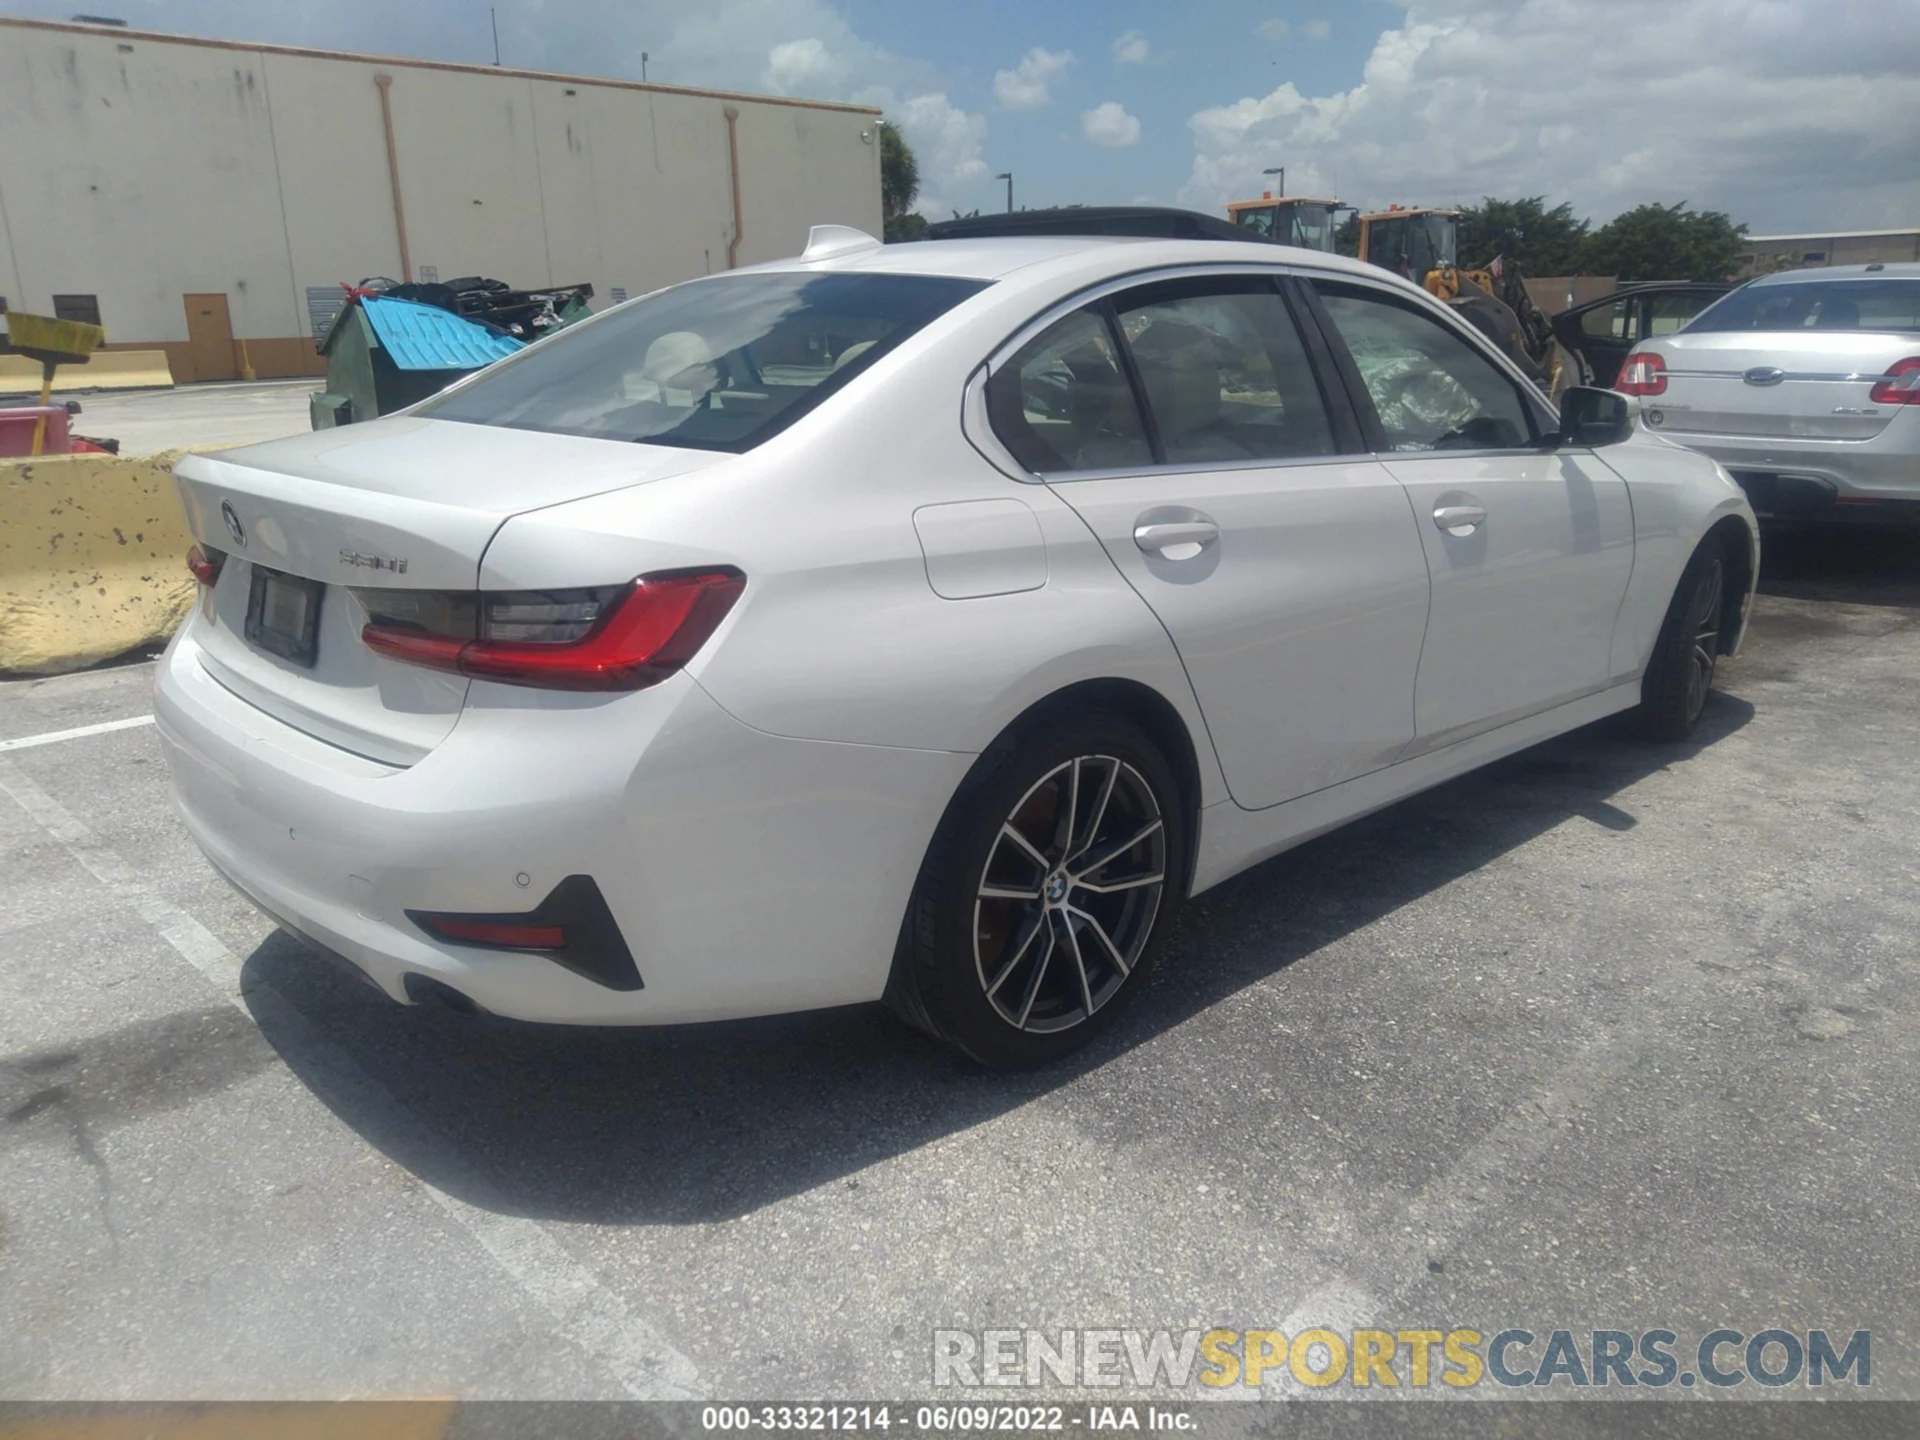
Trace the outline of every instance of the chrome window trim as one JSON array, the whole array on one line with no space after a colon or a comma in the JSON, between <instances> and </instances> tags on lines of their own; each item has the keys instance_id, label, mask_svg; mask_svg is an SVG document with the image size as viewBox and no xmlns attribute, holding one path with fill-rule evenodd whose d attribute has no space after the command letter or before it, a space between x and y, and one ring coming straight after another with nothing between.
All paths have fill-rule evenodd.
<instances>
[{"instance_id":1,"label":"chrome window trim","mask_svg":"<svg viewBox=\"0 0 1920 1440\"><path fill-rule=\"evenodd\" d=\"M1425 291L1416 292L1428 313L1520 388L1523 402L1535 408L1544 439L1527 446L1472 450L1351 451L1325 455L1235 461L1199 466L1186 462L1092 470L1034 472L1019 464L992 428L986 404L985 383L1024 345L1065 316L1124 290L1168 280L1217 277L1325 279L1370 290L1390 300L1413 298L1407 291L1363 275L1295 263L1236 263L1155 267L1108 278L1057 301L1005 338L970 376L962 398L962 433L976 451L998 470L1020 483L1048 485L1086 480L1135 478L1346 463L1367 459L1381 462L1439 456L1455 459L1506 458L1574 450L1590 454L1590 447L1552 446L1549 439L1557 430L1558 414L1529 377Z\"/></svg>"},{"instance_id":2,"label":"chrome window trim","mask_svg":"<svg viewBox=\"0 0 1920 1440\"><path fill-rule=\"evenodd\" d=\"M1088 479L1113 479L1348 462L1365 457L1365 452L1236 461L1204 466L1183 462L1092 470L1033 472L1020 464L993 429L986 403L985 386L994 373L1030 341L1062 319L1118 292L1169 280L1218 277L1263 279L1320 272L1309 266L1240 262L1156 267L1112 277L1076 291L1031 318L996 347L969 378L962 400L962 433L976 451L994 467L1020 483L1048 485Z\"/></svg>"}]
</instances>

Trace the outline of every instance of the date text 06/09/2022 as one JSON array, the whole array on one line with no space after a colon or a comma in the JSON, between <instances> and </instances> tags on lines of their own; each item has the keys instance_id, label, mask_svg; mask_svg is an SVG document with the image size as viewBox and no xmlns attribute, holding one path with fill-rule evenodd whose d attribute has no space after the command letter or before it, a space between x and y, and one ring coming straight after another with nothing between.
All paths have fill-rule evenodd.
<instances>
[{"instance_id":1,"label":"date text 06/09/2022","mask_svg":"<svg viewBox=\"0 0 1920 1440\"><path fill-rule=\"evenodd\" d=\"M978 1403L903 1405L867 1404L762 1404L708 1405L701 1410L702 1429L711 1432L820 1432L824 1433L887 1432L896 1427L921 1434L1036 1433L1081 1430L1092 1432L1152 1431L1186 1434L1199 1428L1189 1409L1158 1404L1024 1405Z\"/></svg>"}]
</instances>

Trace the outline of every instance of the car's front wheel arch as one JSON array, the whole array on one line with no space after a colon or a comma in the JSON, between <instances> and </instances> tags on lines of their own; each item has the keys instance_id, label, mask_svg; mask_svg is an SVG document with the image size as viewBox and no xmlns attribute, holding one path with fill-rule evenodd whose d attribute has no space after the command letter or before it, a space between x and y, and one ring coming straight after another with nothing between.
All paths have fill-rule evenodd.
<instances>
[{"instance_id":1,"label":"car's front wheel arch","mask_svg":"<svg viewBox=\"0 0 1920 1440\"><path fill-rule=\"evenodd\" d=\"M1724 609L1729 620L1720 637L1719 649L1721 654L1732 655L1739 645L1746 619L1746 602L1754 581L1754 538L1752 528L1739 515L1725 515L1707 530L1699 548L1717 544L1723 557L1725 582Z\"/></svg>"}]
</instances>

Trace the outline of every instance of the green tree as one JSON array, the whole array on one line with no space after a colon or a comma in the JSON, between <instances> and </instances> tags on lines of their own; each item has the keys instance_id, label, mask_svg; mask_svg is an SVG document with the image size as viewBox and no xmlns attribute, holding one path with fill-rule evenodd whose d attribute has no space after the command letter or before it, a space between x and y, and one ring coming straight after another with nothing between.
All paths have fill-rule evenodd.
<instances>
[{"instance_id":1,"label":"green tree","mask_svg":"<svg viewBox=\"0 0 1920 1440\"><path fill-rule=\"evenodd\" d=\"M1484 197L1480 205L1462 209L1458 242L1458 258L1463 265L1478 268L1499 255L1516 264L1529 276L1558 276L1578 273L1582 246L1588 235L1588 222L1574 216L1571 205L1564 202L1548 210L1542 195L1515 200Z\"/></svg>"},{"instance_id":2,"label":"green tree","mask_svg":"<svg viewBox=\"0 0 1920 1440\"><path fill-rule=\"evenodd\" d=\"M1747 227L1733 224L1727 215L1717 211L1689 212L1685 201L1667 207L1654 202L1628 210L1589 235L1582 249L1582 268L1587 274L1612 275L1624 280L1675 280L1720 281L1733 277Z\"/></svg>"},{"instance_id":3,"label":"green tree","mask_svg":"<svg viewBox=\"0 0 1920 1440\"><path fill-rule=\"evenodd\" d=\"M1337 254L1351 258L1358 258L1359 225L1356 212L1350 212L1339 222L1335 234L1335 250Z\"/></svg>"},{"instance_id":4,"label":"green tree","mask_svg":"<svg viewBox=\"0 0 1920 1440\"><path fill-rule=\"evenodd\" d=\"M879 132L884 238L889 241L917 240L925 237L928 221L911 210L919 192L919 175L916 157L897 125L882 120Z\"/></svg>"}]
</instances>

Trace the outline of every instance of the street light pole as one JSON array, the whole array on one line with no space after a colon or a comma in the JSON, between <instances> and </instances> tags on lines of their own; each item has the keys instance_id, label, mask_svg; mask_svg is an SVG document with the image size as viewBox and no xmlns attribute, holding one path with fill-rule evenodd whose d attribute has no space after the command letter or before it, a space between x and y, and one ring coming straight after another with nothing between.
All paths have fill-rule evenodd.
<instances>
[{"instance_id":1,"label":"street light pole","mask_svg":"<svg viewBox=\"0 0 1920 1440\"><path fill-rule=\"evenodd\" d=\"M1263 170L1262 175L1277 175L1279 179L1277 188L1279 198L1285 198L1285 167L1274 167Z\"/></svg>"},{"instance_id":2,"label":"street light pole","mask_svg":"<svg viewBox=\"0 0 1920 1440\"><path fill-rule=\"evenodd\" d=\"M1007 184L1007 198L1006 209L1008 214L1013 213L1014 206L1013 201L1013 172L1004 172L994 175L996 179L1005 180Z\"/></svg>"}]
</instances>

